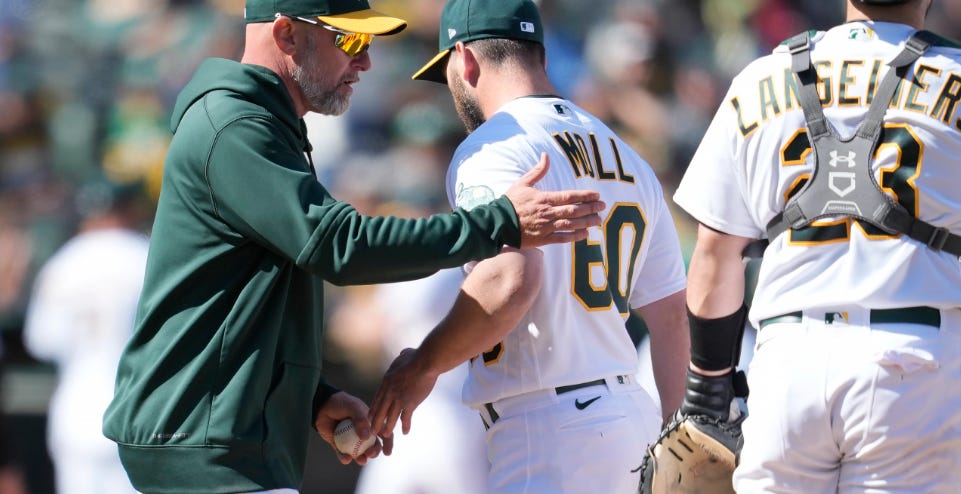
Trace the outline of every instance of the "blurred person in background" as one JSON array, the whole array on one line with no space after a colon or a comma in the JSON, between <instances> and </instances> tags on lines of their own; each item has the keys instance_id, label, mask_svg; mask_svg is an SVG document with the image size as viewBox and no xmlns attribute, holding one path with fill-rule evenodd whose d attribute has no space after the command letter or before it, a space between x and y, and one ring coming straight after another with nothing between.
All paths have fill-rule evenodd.
<instances>
[{"instance_id":1,"label":"blurred person in background","mask_svg":"<svg viewBox=\"0 0 961 494\"><path fill-rule=\"evenodd\" d=\"M149 243L143 229L149 216L149 205L143 200L138 185L123 186L104 179L91 181L79 188L76 197L76 209L81 218L77 233L48 260L38 273L28 307L24 330L24 346L36 359L53 363L57 368L59 380L51 401L48 417L47 444L54 465L57 494L134 493L120 462L116 446L101 434L102 416L112 396L117 365L123 347L132 334L137 301L141 291Z\"/></svg>"}]
</instances>

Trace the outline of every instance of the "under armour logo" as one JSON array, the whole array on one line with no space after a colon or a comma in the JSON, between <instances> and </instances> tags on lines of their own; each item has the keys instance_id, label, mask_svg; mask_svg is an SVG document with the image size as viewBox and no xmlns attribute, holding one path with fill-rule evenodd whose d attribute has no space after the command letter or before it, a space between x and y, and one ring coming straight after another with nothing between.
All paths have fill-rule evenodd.
<instances>
[{"instance_id":1,"label":"under armour logo","mask_svg":"<svg viewBox=\"0 0 961 494\"><path fill-rule=\"evenodd\" d=\"M853 151L848 152L847 156L839 156L837 150L832 150L830 153L831 159L829 163L831 167L837 167L839 163L846 164L848 165L848 168L852 168L856 166L856 160L857 154Z\"/></svg>"},{"instance_id":2,"label":"under armour logo","mask_svg":"<svg viewBox=\"0 0 961 494\"><path fill-rule=\"evenodd\" d=\"M849 172L837 172L833 171L829 173L829 186L830 190L840 197L843 197L854 191L856 187L855 177L855 173ZM831 159L829 163L831 167L837 168L839 164L846 164L848 168L852 168L856 166L857 153L853 151L849 151L846 156L840 156L835 149L830 152ZM839 185L840 181L844 186Z\"/></svg>"}]
</instances>

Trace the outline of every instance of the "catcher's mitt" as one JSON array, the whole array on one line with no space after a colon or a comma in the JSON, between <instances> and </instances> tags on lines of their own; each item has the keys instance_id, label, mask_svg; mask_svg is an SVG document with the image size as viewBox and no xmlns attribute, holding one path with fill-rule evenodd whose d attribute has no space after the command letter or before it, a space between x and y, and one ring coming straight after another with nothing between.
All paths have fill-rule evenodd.
<instances>
[{"instance_id":1,"label":"catcher's mitt","mask_svg":"<svg viewBox=\"0 0 961 494\"><path fill-rule=\"evenodd\" d=\"M741 424L745 416L741 415L731 421L722 421L706 415L698 414L686 415L678 411L656 441L649 447L642 463L639 493L644 494L733 494L732 477L742 443Z\"/></svg>"}]
</instances>

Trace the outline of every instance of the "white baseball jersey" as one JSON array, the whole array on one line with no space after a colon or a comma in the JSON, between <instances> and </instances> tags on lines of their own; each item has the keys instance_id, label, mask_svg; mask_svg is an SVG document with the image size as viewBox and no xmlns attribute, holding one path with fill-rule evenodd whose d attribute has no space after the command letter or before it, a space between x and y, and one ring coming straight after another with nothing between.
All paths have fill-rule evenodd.
<instances>
[{"instance_id":1,"label":"white baseball jersey","mask_svg":"<svg viewBox=\"0 0 961 494\"><path fill-rule=\"evenodd\" d=\"M120 462L116 444L104 437L102 431L102 416L113 395L115 376L122 349L132 335L137 303L142 287L149 242L144 234L118 229L103 229L84 232L71 239L43 266L36 279L25 322L24 341L26 347L36 358L54 363L58 368L58 383L50 404L47 444L55 464L57 491L81 493L135 493Z\"/></svg>"},{"instance_id":2,"label":"white baseball jersey","mask_svg":"<svg viewBox=\"0 0 961 494\"><path fill-rule=\"evenodd\" d=\"M588 241L543 247L545 270L542 290L527 315L503 342L473 360L464 392L465 402L473 406L533 391L574 384L620 374L633 375L638 367L638 354L624 326L630 309L643 306L675 293L686 287L685 270L676 231L658 180L648 164L603 123L567 100L548 96L533 96L511 100L474 132L457 148L448 173L448 196L455 205L469 208L500 196L539 160L542 151L550 154L550 170L536 186L543 190L597 189L607 207L601 214L603 225L590 230Z\"/></svg>"},{"instance_id":3,"label":"white baseball jersey","mask_svg":"<svg viewBox=\"0 0 961 494\"><path fill-rule=\"evenodd\" d=\"M783 46L750 64L734 80L680 184L673 200L700 222L719 231L750 238L763 238L768 221L783 209L787 199L812 175L813 159L787 48ZM755 327L761 319L804 309L830 308L849 305L878 309L918 306L953 308L961 306L961 268L957 257L933 250L903 235L891 236L859 221L835 218L818 221L806 228L787 232L773 239L764 256L750 317ZM880 185L919 219L961 234L961 55L957 46L932 46L909 71L915 84L902 84L885 116L883 134L872 166ZM851 136L864 117L871 98L890 61L914 30L902 24L853 22L813 36L811 57L822 81L818 86L827 118L842 138Z\"/></svg>"}]
</instances>

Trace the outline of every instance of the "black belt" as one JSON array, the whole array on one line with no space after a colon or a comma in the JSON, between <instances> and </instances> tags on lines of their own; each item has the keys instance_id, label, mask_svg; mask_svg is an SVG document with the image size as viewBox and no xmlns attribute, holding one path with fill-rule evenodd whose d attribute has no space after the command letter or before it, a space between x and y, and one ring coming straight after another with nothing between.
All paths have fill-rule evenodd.
<instances>
[{"instance_id":1,"label":"black belt","mask_svg":"<svg viewBox=\"0 0 961 494\"><path fill-rule=\"evenodd\" d=\"M905 323L920 324L940 328L941 320L940 310L932 307L921 306L915 307L892 309L870 309L870 324L891 323ZM761 330L768 325L776 323L797 323L802 321L802 311L798 311L761 320L759 324ZM835 320L837 312L826 312L825 317L825 323L832 324Z\"/></svg>"},{"instance_id":2,"label":"black belt","mask_svg":"<svg viewBox=\"0 0 961 494\"><path fill-rule=\"evenodd\" d=\"M570 385L564 386L560 386L555 388L555 392L559 395L565 393L584 388L599 385L605 385L605 379L597 379L597 380Z\"/></svg>"},{"instance_id":3,"label":"black belt","mask_svg":"<svg viewBox=\"0 0 961 494\"><path fill-rule=\"evenodd\" d=\"M559 395L565 393L588 387L607 384L604 378L576 384L561 386L554 388L555 393ZM484 407L488 413L492 422L491 424L487 424L485 420L485 427L488 427L494 423L500 418L499 415L494 408L492 403L485 403ZM624 382L624 376L618 376L618 382Z\"/></svg>"}]
</instances>

